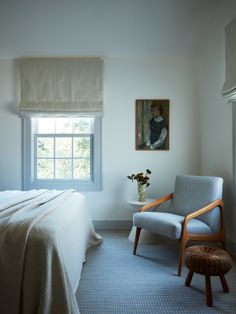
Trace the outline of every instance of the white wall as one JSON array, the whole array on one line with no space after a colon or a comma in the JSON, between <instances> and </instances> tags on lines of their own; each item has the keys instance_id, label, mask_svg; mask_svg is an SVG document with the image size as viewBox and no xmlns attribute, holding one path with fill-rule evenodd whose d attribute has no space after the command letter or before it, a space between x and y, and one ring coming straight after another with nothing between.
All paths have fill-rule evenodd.
<instances>
[{"instance_id":1,"label":"white wall","mask_svg":"<svg viewBox=\"0 0 236 314\"><path fill-rule=\"evenodd\" d=\"M0 2L0 148L0 189L21 189L21 121L17 114L15 62L13 58L24 56L70 56L89 55L104 56L105 62L104 102L105 110L102 131L102 162L103 188L102 192L85 193L93 219L100 220L131 219L131 213L127 208L127 199L136 197L136 185L126 178L127 174L149 168L153 171L148 195L154 197L172 191L175 175L179 173L201 174L208 175L221 175L225 180L225 194L228 238L236 244L236 210L233 206L232 199L233 174L232 155L232 105L226 103L220 93L224 80L224 27L234 17L236 10L236 0L169 0L89 1L80 0L76 1L40 1L12 1ZM135 151L135 102L136 98L170 98L170 150L159 152ZM199 59L199 50L203 52ZM195 59L187 58L194 55Z\"/></svg>"},{"instance_id":2,"label":"white wall","mask_svg":"<svg viewBox=\"0 0 236 314\"><path fill-rule=\"evenodd\" d=\"M137 59L106 59L105 66L105 113L103 121L103 181L104 191L91 194L87 192L88 200L94 219L124 219L131 218L131 212L127 210L127 199L137 198L136 185L125 177L129 174L139 171L143 171L147 168L152 170L150 187L148 189L149 196L156 197L172 191L175 175L179 173L199 173L199 113L196 104L193 60L185 59ZM135 151L135 99L170 98L170 151Z\"/></svg>"},{"instance_id":3,"label":"white wall","mask_svg":"<svg viewBox=\"0 0 236 314\"><path fill-rule=\"evenodd\" d=\"M0 60L0 144L1 150L0 157L0 189L17 189L21 188L21 121L17 115L16 90L16 73L15 62L12 60Z\"/></svg>"},{"instance_id":4,"label":"white wall","mask_svg":"<svg viewBox=\"0 0 236 314\"><path fill-rule=\"evenodd\" d=\"M128 209L127 199L137 198L136 185L127 179L127 175L137 171L143 171L147 168L152 169L151 185L148 189L148 196L156 197L172 191L176 174L183 173L198 174L200 169L199 159L200 155L199 134L199 109L197 102L195 72L196 74L195 60L186 58L134 58L106 58L105 59L104 94L104 106L105 110L102 125L102 163L103 191L85 193L92 218L96 220L125 220L131 218L131 213ZM0 142L1 146L0 173L0 189L21 189L21 119L16 115L17 107L14 88L15 88L14 61L1 61L0 63L0 93L1 97L0 104ZM141 99L170 98L170 151L135 151L135 99Z\"/></svg>"},{"instance_id":5,"label":"white wall","mask_svg":"<svg viewBox=\"0 0 236 314\"><path fill-rule=\"evenodd\" d=\"M190 56L197 55L201 49L201 43L205 30L205 25L209 25L209 18L217 0L98 0L19 0L10 0L8 1L0 1L0 37L1 41L0 52L0 58L13 58L21 56L59 56L96 55L114 57L154 56L158 54L181 56Z\"/></svg>"},{"instance_id":6,"label":"white wall","mask_svg":"<svg viewBox=\"0 0 236 314\"><path fill-rule=\"evenodd\" d=\"M200 86L200 103L201 141L201 173L205 175L215 175L222 176L225 181L224 186L224 191L226 222L226 230L229 239L236 245L236 211L233 205L233 189L233 161L232 138L232 104L227 103L223 98L221 94L221 90L223 86L225 76L224 69L225 55L224 28L235 15L236 9L236 1L226 0L218 8L215 18L212 22L206 41L205 49L199 61L200 70L199 74Z\"/></svg>"}]
</instances>

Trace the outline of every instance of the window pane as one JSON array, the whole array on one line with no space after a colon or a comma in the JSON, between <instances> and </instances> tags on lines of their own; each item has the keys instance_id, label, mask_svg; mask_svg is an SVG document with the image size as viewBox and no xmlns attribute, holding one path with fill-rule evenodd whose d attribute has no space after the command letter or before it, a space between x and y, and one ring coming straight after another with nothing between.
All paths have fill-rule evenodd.
<instances>
[{"instance_id":1,"label":"window pane","mask_svg":"<svg viewBox=\"0 0 236 314\"><path fill-rule=\"evenodd\" d=\"M50 133L54 133L55 131L55 122L54 118L39 118L37 119L38 123L38 133L44 133L42 134Z\"/></svg>"},{"instance_id":2,"label":"window pane","mask_svg":"<svg viewBox=\"0 0 236 314\"><path fill-rule=\"evenodd\" d=\"M72 177L72 161L69 159L58 159L54 162L56 162L55 167L56 165L56 173L55 178L58 179L71 179Z\"/></svg>"},{"instance_id":3,"label":"window pane","mask_svg":"<svg viewBox=\"0 0 236 314\"><path fill-rule=\"evenodd\" d=\"M93 119L91 118L75 118L77 119L73 119L72 128L73 126L73 133L84 133L88 134L92 133L92 125Z\"/></svg>"},{"instance_id":4,"label":"window pane","mask_svg":"<svg viewBox=\"0 0 236 314\"><path fill-rule=\"evenodd\" d=\"M81 157L85 158L89 158L90 154L90 138L88 137L83 137L81 138L74 138L74 142L73 146L74 152L74 157L77 158Z\"/></svg>"},{"instance_id":5,"label":"window pane","mask_svg":"<svg viewBox=\"0 0 236 314\"><path fill-rule=\"evenodd\" d=\"M37 166L37 179L53 179L54 177L54 160L52 159L38 159Z\"/></svg>"},{"instance_id":6,"label":"window pane","mask_svg":"<svg viewBox=\"0 0 236 314\"><path fill-rule=\"evenodd\" d=\"M62 138L60 137L55 139L55 156L58 157L63 157L72 158L72 138Z\"/></svg>"},{"instance_id":7,"label":"window pane","mask_svg":"<svg viewBox=\"0 0 236 314\"><path fill-rule=\"evenodd\" d=\"M72 119L70 118L56 118L56 133L72 133Z\"/></svg>"},{"instance_id":8,"label":"window pane","mask_svg":"<svg viewBox=\"0 0 236 314\"><path fill-rule=\"evenodd\" d=\"M53 157L54 155L54 140L53 138L37 137L37 157Z\"/></svg>"},{"instance_id":9,"label":"window pane","mask_svg":"<svg viewBox=\"0 0 236 314\"><path fill-rule=\"evenodd\" d=\"M74 170L73 168L74 174L74 179L90 179L90 164L89 160L81 159L75 159L73 164L74 166Z\"/></svg>"}]
</instances>

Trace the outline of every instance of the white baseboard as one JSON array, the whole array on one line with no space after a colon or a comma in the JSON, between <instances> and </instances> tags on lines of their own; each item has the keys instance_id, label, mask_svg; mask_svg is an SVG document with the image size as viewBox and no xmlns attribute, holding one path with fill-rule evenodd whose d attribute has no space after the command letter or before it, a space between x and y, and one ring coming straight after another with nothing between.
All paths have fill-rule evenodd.
<instances>
[{"instance_id":1,"label":"white baseboard","mask_svg":"<svg viewBox=\"0 0 236 314\"><path fill-rule=\"evenodd\" d=\"M131 229L133 225L132 221L128 220L94 220L93 222L95 229L115 230L129 230Z\"/></svg>"}]
</instances>

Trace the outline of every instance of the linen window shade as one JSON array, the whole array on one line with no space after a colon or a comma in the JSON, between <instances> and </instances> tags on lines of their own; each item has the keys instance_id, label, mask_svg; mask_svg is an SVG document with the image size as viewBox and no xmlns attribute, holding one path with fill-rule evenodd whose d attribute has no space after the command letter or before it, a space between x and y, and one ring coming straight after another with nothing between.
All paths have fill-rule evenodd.
<instances>
[{"instance_id":1,"label":"linen window shade","mask_svg":"<svg viewBox=\"0 0 236 314\"><path fill-rule=\"evenodd\" d=\"M85 116L102 116L103 112L103 61L99 58L57 58L53 59L47 58L33 58L31 59L22 59L20 62L20 74L21 94L20 113L24 116L73 115L75 114Z\"/></svg>"},{"instance_id":2,"label":"linen window shade","mask_svg":"<svg viewBox=\"0 0 236 314\"><path fill-rule=\"evenodd\" d=\"M236 99L236 18L235 18L226 26L225 31L225 82L223 86L222 93L225 98L230 102L235 101Z\"/></svg>"}]
</instances>

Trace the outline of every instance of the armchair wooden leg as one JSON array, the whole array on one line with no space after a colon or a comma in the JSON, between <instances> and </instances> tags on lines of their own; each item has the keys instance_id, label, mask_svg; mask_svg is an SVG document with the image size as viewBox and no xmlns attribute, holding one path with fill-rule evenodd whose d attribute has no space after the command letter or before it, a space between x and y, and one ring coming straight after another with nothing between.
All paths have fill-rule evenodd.
<instances>
[{"instance_id":1,"label":"armchair wooden leg","mask_svg":"<svg viewBox=\"0 0 236 314\"><path fill-rule=\"evenodd\" d=\"M137 227L136 230L135 240L134 245L133 254L136 255L136 252L139 239L141 231L141 228Z\"/></svg>"},{"instance_id":2,"label":"armchair wooden leg","mask_svg":"<svg viewBox=\"0 0 236 314\"><path fill-rule=\"evenodd\" d=\"M225 251L226 249L226 240L225 239L221 241L222 247Z\"/></svg>"},{"instance_id":3,"label":"armchair wooden leg","mask_svg":"<svg viewBox=\"0 0 236 314\"><path fill-rule=\"evenodd\" d=\"M182 269L183 257L184 252L187 241L183 239L181 239L179 245L179 253L178 268L178 276L181 276Z\"/></svg>"}]
</instances>

